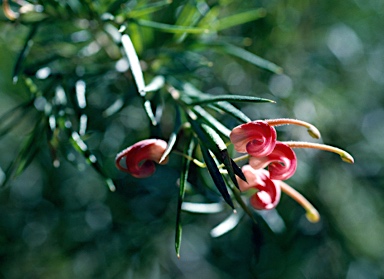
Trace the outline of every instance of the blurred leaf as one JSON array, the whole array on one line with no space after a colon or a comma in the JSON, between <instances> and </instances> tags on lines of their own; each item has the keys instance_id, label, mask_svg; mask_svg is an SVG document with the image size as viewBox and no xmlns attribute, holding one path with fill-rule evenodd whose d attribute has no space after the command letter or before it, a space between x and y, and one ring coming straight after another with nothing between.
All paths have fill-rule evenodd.
<instances>
[{"instance_id":1,"label":"blurred leaf","mask_svg":"<svg viewBox=\"0 0 384 279\"><path fill-rule=\"evenodd\" d=\"M272 72L277 74L281 74L283 71L283 69L275 64L256 55L242 48L233 45L227 44L217 47L226 53L242 59L245 61L255 65L261 68Z\"/></svg>"},{"instance_id":2,"label":"blurred leaf","mask_svg":"<svg viewBox=\"0 0 384 279\"><path fill-rule=\"evenodd\" d=\"M202 17L204 17L209 10L209 7L205 1L199 0L197 1L188 1L183 5L182 10L177 18L175 25L182 26L196 26L196 25ZM174 40L180 43L187 37L187 33L178 33L174 35Z\"/></svg>"},{"instance_id":3,"label":"blurred leaf","mask_svg":"<svg viewBox=\"0 0 384 279\"><path fill-rule=\"evenodd\" d=\"M193 109L193 111L197 113L200 117L201 119L205 120L204 122L208 125L215 129L221 133L226 137L229 138L229 135L231 131L226 127L219 121L201 107L199 106L194 106Z\"/></svg>"},{"instance_id":4,"label":"blurred leaf","mask_svg":"<svg viewBox=\"0 0 384 279\"><path fill-rule=\"evenodd\" d=\"M13 77L13 81L15 84L18 80L19 75L22 68L23 63L27 56L31 47L32 47L33 43L33 37L34 37L36 33L38 28L38 24L32 24L30 28L29 32L25 41L23 47L20 52L16 61L16 63L14 67L13 72L12 79Z\"/></svg>"},{"instance_id":5,"label":"blurred leaf","mask_svg":"<svg viewBox=\"0 0 384 279\"><path fill-rule=\"evenodd\" d=\"M140 25L146 27L154 28L160 30L164 32L173 33L184 33L197 34L208 33L209 29L198 28L196 27L179 26L162 23L146 20L140 19L136 22Z\"/></svg>"},{"instance_id":6,"label":"blurred leaf","mask_svg":"<svg viewBox=\"0 0 384 279\"><path fill-rule=\"evenodd\" d=\"M121 39L122 44L125 52L127 56L131 71L140 96L144 97L146 95L144 79L139 60L134 47L130 38L127 34L124 34Z\"/></svg>"},{"instance_id":7,"label":"blurred leaf","mask_svg":"<svg viewBox=\"0 0 384 279\"><path fill-rule=\"evenodd\" d=\"M86 144L81 138L79 134L75 131L72 131L70 137L70 141L75 149L76 150L81 154L82 154L88 163L103 177L106 183L110 190L111 191L115 191L116 188L112 181L104 172L95 155L91 153Z\"/></svg>"},{"instance_id":8,"label":"blurred leaf","mask_svg":"<svg viewBox=\"0 0 384 279\"><path fill-rule=\"evenodd\" d=\"M176 106L176 112L174 129L172 133L169 138L166 150L164 152L160 160L159 159L159 163L163 162L165 159L170 153L175 143L176 143L177 135L180 129L181 125L181 117L179 109Z\"/></svg>"},{"instance_id":9,"label":"blurred leaf","mask_svg":"<svg viewBox=\"0 0 384 279\"><path fill-rule=\"evenodd\" d=\"M230 215L223 221L221 223L211 230L210 235L215 238L223 235L235 228L238 224L243 216L243 214L239 212L234 212Z\"/></svg>"},{"instance_id":10,"label":"blurred leaf","mask_svg":"<svg viewBox=\"0 0 384 279\"><path fill-rule=\"evenodd\" d=\"M251 122L251 119L247 116L239 109L235 107L231 104L227 102L219 102L212 104L212 106L216 107L239 120L239 121L244 123Z\"/></svg>"},{"instance_id":11,"label":"blurred leaf","mask_svg":"<svg viewBox=\"0 0 384 279\"><path fill-rule=\"evenodd\" d=\"M223 203L222 202L216 203L203 203L187 202L183 202L181 209L184 211L192 213L197 213L210 214L222 212L225 208Z\"/></svg>"},{"instance_id":12,"label":"blurred leaf","mask_svg":"<svg viewBox=\"0 0 384 279\"><path fill-rule=\"evenodd\" d=\"M163 0L165 1L160 1L152 3L146 4L146 5L132 10L128 12L127 16L131 18L134 18L149 14L155 12L172 3L172 0Z\"/></svg>"},{"instance_id":13,"label":"blurred leaf","mask_svg":"<svg viewBox=\"0 0 384 279\"><path fill-rule=\"evenodd\" d=\"M214 160L210 154L209 151L200 141L200 146L204 160L207 166L209 172L217 188L226 202L227 202L229 206L234 209L234 206L231 198L228 192L228 190L223 178Z\"/></svg>"},{"instance_id":14,"label":"blurred leaf","mask_svg":"<svg viewBox=\"0 0 384 279\"><path fill-rule=\"evenodd\" d=\"M215 31L219 31L225 29L249 22L260 18L265 16L266 15L266 11L262 8L257 8L259 9L256 9L239 13L223 18L217 20L212 23L211 26Z\"/></svg>"},{"instance_id":15,"label":"blurred leaf","mask_svg":"<svg viewBox=\"0 0 384 279\"><path fill-rule=\"evenodd\" d=\"M2 186L5 186L9 180L14 178L21 174L29 165L32 161L39 150L40 149L40 145L43 141L45 123L44 119L39 120L41 121L37 121L37 122L30 136L29 136L23 141L22 146L20 151L16 157L5 171L5 178L3 181Z\"/></svg>"},{"instance_id":16,"label":"blurred leaf","mask_svg":"<svg viewBox=\"0 0 384 279\"><path fill-rule=\"evenodd\" d=\"M32 100L21 104L4 113L0 118L0 138L7 134L11 130L21 123L22 118L26 117L31 109L33 109L33 100Z\"/></svg>"},{"instance_id":17,"label":"blurred leaf","mask_svg":"<svg viewBox=\"0 0 384 279\"><path fill-rule=\"evenodd\" d=\"M188 158L183 158L182 166L183 166L181 173L180 181L180 185L178 201L176 220L175 246L177 257L180 258L180 251L182 235L181 213L183 200L184 198L185 190L185 186L187 182L189 170L190 162L191 162ZM190 157L192 157L193 152L195 148L195 143L192 137L191 137L189 143L185 145L185 147L183 153Z\"/></svg>"},{"instance_id":18,"label":"blurred leaf","mask_svg":"<svg viewBox=\"0 0 384 279\"><path fill-rule=\"evenodd\" d=\"M152 103L148 100L145 100L144 103L144 109L147 115L151 121L152 125L155 126L157 125L157 121L152 109L151 104Z\"/></svg>"},{"instance_id":19,"label":"blurred leaf","mask_svg":"<svg viewBox=\"0 0 384 279\"><path fill-rule=\"evenodd\" d=\"M211 103L224 101L233 102L255 102L253 103L267 102L274 103L274 101L268 99L251 96L235 95L220 95L216 96L204 95L205 96L200 96L191 102L189 105L197 105Z\"/></svg>"}]
</instances>

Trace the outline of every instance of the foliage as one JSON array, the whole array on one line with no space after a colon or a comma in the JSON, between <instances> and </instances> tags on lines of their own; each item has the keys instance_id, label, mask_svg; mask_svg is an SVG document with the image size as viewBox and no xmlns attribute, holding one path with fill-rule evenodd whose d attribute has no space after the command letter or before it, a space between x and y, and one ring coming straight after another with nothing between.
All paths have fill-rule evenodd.
<instances>
[{"instance_id":1,"label":"foliage","mask_svg":"<svg viewBox=\"0 0 384 279\"><path fill-rule=\"evenodd\" d=\"M320 269L311 270L317 248L330 253L323 266L329 266L341 253L343 259L331 273L336 277L346 274L346 267L354 262L354 250L341 235L343 230L328 224L332 219L325 206L318 206L327 217L317 227L300 218L302 211L285 201L280 210L264 214L250 209L237 188L236 176L246 178L232 158L235 153L228 141L232 127L256 118L273 118L297 109L298 104L286 104L286 110L272 101L282 101L290 80L277 65L269 61L286 54L279 46L290 40L288 35L273 39L271 18L278 20L282 12L271 3L242 3L234 1L161 1L3 1L2 37L14 48L13 66L7 69L18 93L10 96L19 104L2 115L0 126L2 141L12 138L7 152L19 151L2 159L1 166L5 165L3 187L16 202L16 222L26 222L20 235L26 244L21 244L8 228L2 238L18 244L13 249L3 253L10 263L3 273L6 278L18 277L17 262L10 256L26 250L19 245L27 245L30 253L44 247L42 255L36 260L29 253L20 260L26 272L36 272L33 276L40 278L62 273L63 278L128 277L157 278L166 273L172 278L188 278L188 267L175 267L197 261L199 265L219 266L222 270L213 275L214 268L201 268L203 278L245 277L277 278L288 269L287 278L294 278L300 271L287 265L288 257L276 261L278 268L272 269L273 264L264 262L282 255L298 255L300 249L309 249L308 259L301 259L306 274L322 275ZM161 138L169 142L162 159L170 157L168 165L158 167L154 176L140 181L118 172L114 166L115 155L123 148L145 138ZM167 244L169 235L175 235L176 254L188 259L175 264L168 254L172 253ZM216 237L206 263L188 257L208 255L207 231ZM326 131L327 137L344 147L346 141L337 137ZM326 127L334 118L318 116L318 122ZM320 205L325 201L307 189L314 202ZM298 95L296 99L304 103L310 97ZM287 71L294 74L287 54ZM268 86L274 95L266 97L264 91ZM316 162L307 164L307 169L318 168ZM30 186L22 186L28 180L38 181ZM258 52L268 55L271 60L257 56ZM283 129L283 137L291 138L290 133ZM216 213L199 219L201 213ZM206 168L200 168L198 160L204 161ZM336 183L343 175L332 175ZM321 233L328 230L332 236L326 237ZM21 141L12 141L21 135L25 138ZM304 79L301 86L308 86L308 79ZM320 239L323 246L316 246L316 239ZM288 9L286 13L293 17L294 12ZM244 212L252 218L241 218ZM273 13L266 18L268 8ZM238 214L232 214L232 208L236 208ZM339 245L341 250L331 253ZM36 270L28 264L40 266ZM256 32L255 38L246 37ZM242 229L233 230L238 224ZM342 239L335 246L335 239ZM212 229L212 223L220 224ZM4 223L5 228L13 227Z\"/></svg>"}]
</instances>

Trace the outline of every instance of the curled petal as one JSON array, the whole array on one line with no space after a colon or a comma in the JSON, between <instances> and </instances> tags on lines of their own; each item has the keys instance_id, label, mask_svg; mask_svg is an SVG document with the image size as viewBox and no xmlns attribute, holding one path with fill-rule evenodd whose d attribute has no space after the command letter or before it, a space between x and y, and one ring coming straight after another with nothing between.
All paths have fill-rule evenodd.
<instances>
[{"instance_id":1,"label":"curled petal","mask_svg":"<svg viewBox=\"0 0 384 279\"><path fill-rule=\"evenodd\" d=\"M251 157L249 162L252 167L256 169L261 169L267 166L270 174L270 178L276 180L285 180L291 177L295 173L297 165L297 159L295 154L293 150L287 145L281 142L277 142L273 151L267 156L261 158Z\"/></svg>"},{"instance_id":2,"label":"curled petal","mask_svg":"<svg viewBox=\"0 0 384 279\"><path fill-rule=\"evenodd\" d=\"M235 150L242 153L248 153L252 156L257 157L261 157L266 156L272 152L275 146L276 142L276 132L274 128L264 121L255 121L243 124L236 127L231 131L230 138L231 141L234 145Z\"/></svg>"},{"instance_id":3,"label":"curled petal","mask_svg":"<svg viewBox=\"0 0 384 279\"><path fill-rule=\"evenodd\" d=\"M159 163L162 156L167 147L167 143L165 141L158 139L147 139L138 142L119 153L116 157L115 162L116 166L118 169L129 173L133 176L137 178L144 178L152 175L155 171L155 163L153 162ZM167 163L168 158L161 163L163 164Z\"/></svg>"},{"instance_id":4,"label":"curled petal","mask_svg":"<svg viewBox=\"0 0 384 279\"><path fill-rule=\"evenodd\" d=\"M240 189L243 191L253 188L255 188L258 190L255 194L251 196L250 201L251 205L256 209L261 210L267 210L275 208L280 200L281 192L279 183L276 183L269 178L269 172L263 169L255 169L248 165L242 166L242 170L247 179L248 183L240 179L238 179Z\"/></svg>"}]
</instances>

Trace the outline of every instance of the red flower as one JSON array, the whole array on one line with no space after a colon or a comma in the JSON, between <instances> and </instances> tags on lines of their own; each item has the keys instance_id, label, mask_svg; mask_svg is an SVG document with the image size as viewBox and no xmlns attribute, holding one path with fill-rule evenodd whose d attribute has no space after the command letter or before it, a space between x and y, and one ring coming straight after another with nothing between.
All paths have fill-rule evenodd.
<instances>
[{"instance_id":1,"label":"red flower","mask_svg":"<svg viewBox=\"0 0 384 279\"><path fill-rule=\"evenodd\" d=\"M258 157L263 157L269 155L274 149L276 142L276 133L275 129L266 122L258 120L259 121L255 121L239 125L232 130L230 134L230 139L234 146L235 150L241 153L248 153L253 156Z\"/></svg>"},{"instance_id":2,"label":"red flower","mask_svg":"<svg viewBox=\"0 0 384 279\"><path fill-rule=\"evenodd\" d=\"M291 147L281 142L276 142L274 150L268 155L264 157L250 157L249 162L250 166L256 169L262 169L268 166L269 171L271 179L281 180L285 180L291 177L295 173L297 165L297 159L295 154Z\"/></svg>"},{"instance_id":3,"label":"red flower","mask_svg":"<svg viewBox=\"0 0 384 279\"><path fill-rule=\"evenodd\" d=\"M275 208L280 200L281 193L281 189L279 184L270 179L268 171L263 169L255 169L248 165L242 166L242 170L248 182L238 179L239 186L241 191L245 191L254 188L258 190L255 194L252 195L250 199L250 203L255 209L260 210L269 210Z\"/></svg>"},{"instance_id":4,"label":"red flower","mask_svg":"<svg viewBox=\"0 0 384 279\"><path fill-rule=\"evenodd\" d=\"M159 163L162 156L167 147L167 143L165 141L158 139L147 139L138 142L119 153L116 157L115 162L116 166L118 169L129 173L133 176L137 178L143 178L151 176L155 171L155 163L153 162ZM167 163L167 157L161 164Z\"/></svg>"}]
</instances>

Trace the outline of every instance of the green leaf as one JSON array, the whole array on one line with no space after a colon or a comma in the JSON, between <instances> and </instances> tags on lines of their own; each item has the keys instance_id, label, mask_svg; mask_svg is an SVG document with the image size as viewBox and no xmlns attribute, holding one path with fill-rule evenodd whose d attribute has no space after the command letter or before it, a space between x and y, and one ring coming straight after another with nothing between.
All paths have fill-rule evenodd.
<instances>
[{"instance_id":1,"label":"green leaf","mask_svg":"<svg viewBox=\"0 0 384 279\"><path fill-rule=\"evenodd\" d=\"M162 23L147 20L139 19L138 21L137 19L137 24L141 25L141 26L153 28L160 30L164 32L173 33L184 33L197 34L208 33L209 31L208 29L198 28L197 27L179 26Z\"/></svg>"},{"instance_id":2,"label":"green leaf","mask_svg":"<svg viewBox=\"0 0 384 279\"><path fill-rule=\"evenodd\" d=\"M181 116L178 107L176 107L176 112L174 129L172 133L169 138L166 150L164 152L160 160L159 159L159 163L162 163L165 159L170 153L175 143L176 143L177 135L180 129L181 125Z\"/></svg>"},{"instance_id":3,"label":"green leaf","mask_svg":"<svg viewBox=\"0 0 384 279\"><path fill-rule=\"evenodd\" d=\"M187 105L196 105L212 103L225 101L232 102L251 102L256 103L265 102L276 103L272 100L252 96L234 95L220 95L216 96L204 95L206 96L201 96L195 100L194 100Z\"/></svg>"},{"instance_id":4,"label":"green leaf","mask_svg":"<svg viewBox=\"0 0 384 279\"><path fill-rule=\"evenodd\" d=\"M23 141L21 149L16 157L13 161L8 167L5 172L5 178L2 183L2 186L5 186L9 180L21 174L29 165L39 150L40 149L40 145L43 141L42 136L43 138L44 132L45 122L42 118L41 120L37 122L30 136L29 136Z\"/></svg>"},{"instance_id":5,"label":"green leaf","mask_svg":"<svg viewBox=\"0 0 384 279\"><path fill-rule=\"evenodd\" d=\"M144 97L146 95L144 78L138 57L134 47L130 38L127 34L123 34L121 40L122 44L125 52L127 56L131 71L138 91L140 95L140 96Z\"/></svg>"},{"instance_id":6,"label":"green leaf","mask_svg":"<svg viewBox=\"0 0 384 279\"><path fill-rule=\"evenodd\" d=\"M180 181L180 185L178 201L177 209L176 222L175 245L176 254L179 259L180 257L180 251L182 235L181 213L183 200L184 199L185 189L185 185L187 184L190 162L187 158L183 158L183 163L182 161L183 168L181 174ZM185 145L184 152L187 156L192 157L193 152L195 148L195 143L192 137L191 138L189 144Z\"/></svg>"},{"instance_id":7,"label":"green leaf","mask_svg":"<svg viewBox=\"0 0 384 279\"><path fill-rule=\"evenodd\" d=\"M202 17L204 17L209 10L209 7L205 1L187 1L182 7L182 9L180 13L177 18L175 25L182 26L190 26L188 27L195 26L199 22ZM187 37L187 33L178 33L174 35L174 40L180 43Z\"/></svg>"},{"instance_id":8,"label":"green leaf","mask_svg":"<svg viewBox=\"0 0 384 279\"><path fill-rule=\"evenodd\" d=\"M79 153L83 155L87 162L88 163L103 177L110 191L115 191L116 188L112 181L104 172L104 171L98 161L96 156L92 153L91 153L86 144L81 138L79 134L75 131L72 131L71 135L70 136L70 141L72 145Z\"/></svg>"},{"instance_id":9,"label":"green leaf","mask_svg":"<svg viewBox=\"0 0 384 279\"><path fill-rule=\"evenodd\" d=\"M223 178L214 160L210 154L208 149L201 143L200 142L200 146L204 160L207 166L209 172L215 184L215 185L221 194L222 196L229 206L234 209L234 206L231 198L228 192L228 190Z\"/></svg>"},{"instance_id":10,"label":"green leaf","mask_svg":"<svg viewBox=\"0 0 384 279\"><path fill-rule=\"evenodd\" d=\"M232 132L219 121L201 107L199 106L194 106L193 109L193 111L197 113L200 117L200 119L203 119L205 123L213 128L219 132L226 137L229 138L230 132Z\"/></svg>"},{"instance_id":11,"label":"green leaf","mask_svg":"<svg viewBox=\"0 0 384 279\"><path fill-rule=\"evenodd\" d=\"M33 109L33 99L32 101L28 101L22 104L15 107L1 115L0 120L0 138L5 135L11 130L21 123L22 123L22 119L27 116L28 116L28 112L32 109Z\"/></svg>"},{"instance_id":12,"label":"green leaf","mask_svg":"<svg viewBox=\"0 0 384 279\"><path fill-rule=\"evenodd\" d=\"M211 105L218 108L237 119L241 122L244 123L251 122L252 120L245 115L242 111L235 107L231 104L227 102L218 102Z\"/></svg>"},{"instance_id":13,"label":"green leaf","mask_svg":"<svg viewBox=\"0 0 384 279\"><path fill-rule=\"evenodd\" d=\"M134 18L149 14L153 13L172 3L172 0L166 0L162 1L159 1L154 3L150 3L146 5L132 10L128 12L127 16L131 18Z\"/></svg>"},{"instance_id":14,"label":"green leaf","mask_svg":"<svg viewBox=\"0 0 384 279\"><path fill-rule=\"evenodd\" d=\"M32 47L33 43L33 38L37 32L38 26L37 24L33 24L31 27L26 39L24 43L24 45L18 56L16 63L13 70L13 81L15 84L18 80L19 75L22 68L22 65L28 54L31 47Z\"/></svg>"},{"instance_id":15,"label":"green leaf","mask_svg":"<svg viewBox=\"0 0 384 279\"><path fill-rule=\"evenodd\" d=\"M256 9L244 12L239 13L223 18L220 19L212 23L212 25L211 25L215 31L218 31L232 27L252 21L256 20L265 16L267 12L262 8L258 8L260 9Z\"/></svg>"},{"instance_id":16,"label":"green leaf","mask_svg":"<svg viewBox=\"0 0 384 279\"><path fill-rule=\"evenodd\" d=\"M279 66L252 53L242 48L233 45L227 44L226 44L222 46L219 46L219 50L220 49L226 53L242 59L254 65L277 74L281 74L284 70Z\"/></svg>"}]
</instances>

